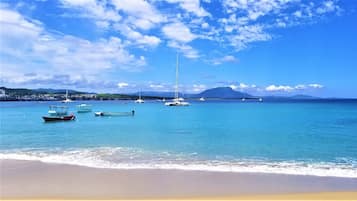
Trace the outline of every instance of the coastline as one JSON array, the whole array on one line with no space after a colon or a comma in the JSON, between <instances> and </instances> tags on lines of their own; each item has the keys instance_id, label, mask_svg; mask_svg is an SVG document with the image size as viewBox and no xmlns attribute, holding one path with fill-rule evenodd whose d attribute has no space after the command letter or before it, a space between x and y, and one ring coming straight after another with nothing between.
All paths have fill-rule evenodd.
<instances>
[{"instance_id":1,"label":"coastline","mask_svg":"<svg viewBox=\"0 0 357 201\"><path fill-rule=\"evenodd\" d=\"M303 194L310 195L325 195L327 199L335 199L340 197L346 199L355 198L356 193L342 193L348 197L340 195L334 197L325 192L357 192L357 178L328 177L289 175L257 173L238 173L182 170L140 169L123 170L119 169L105 169L71 165L46 163L35 161L7 160L0 160L0 174L1 178L0 193L0 199L160 199L177 198L181 199L192 198L228 199L232 198L253 199L261 199L263 195L277 200L276 195L283 194L294 196Z\"/></svg>"}]
</instances>

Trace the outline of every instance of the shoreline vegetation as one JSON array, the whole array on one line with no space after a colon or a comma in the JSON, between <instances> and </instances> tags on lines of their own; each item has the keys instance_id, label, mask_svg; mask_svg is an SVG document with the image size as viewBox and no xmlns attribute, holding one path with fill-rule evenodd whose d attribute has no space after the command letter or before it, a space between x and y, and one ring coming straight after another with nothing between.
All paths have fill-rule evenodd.
<instances>
[{"instance_id":1,"label":"shoreline vegetation","mask_svg":"<svg viewBox=\"0 0 357 201\"><path fill-rule=\"evenodd\" d=\"M16 88L12 88L0 87L0 101L60 101L66 99L66 89L34 89ZM197 99L203 97L209 98L212 100L221 100L228 99L232 100L236 99L257 100L261 97L255 97L248 94L235 91L229 88L228 93L232 93L227 97L222 96L222 93L227 93L227 88L229 87L217 87L219 88L210 89L198 94L180 94L181 97L185 97L187 99ZM135 100L139 98L139 93L122 94L116 93L96 93L82 92L73 90L69 90L69 94L68 98L75 100ZM144 93L141 97L147 100L152 100L173 99L174 97L174 92L146 92L146 96ZM204 95L206 91L209 93L213 90L213 94Z\"/></svg>"},{"instance_id":2,"label":"shoreline vegetation","mask_svg":"<svg viewBox=\"0 0 357 201\"><path fill-rule=\"evenodd\" d=\"M234 90L229 87L219 87L215 88L209 89L197 94L184 94L180 93L180 97L190 100L198 100L203 97L206 100L229 100L252 101L310 101L333 100L357 100L354 98L323 98L306 95L280 96L255 96ZM66 89L33 89L0 87L0 102L3 101L60 101L66 98ZM139 98L139 93L130 93L126 94L122 93L97 93L83 92L72 90L68 90L69 93L68 98L76 101L97 100L135 100ZM157 100L170 99L174 98L174 92L161 92L149 91L147 92L142 92L141 97L146 100Z\"/></svg>"},{"instance_id":3,"label":"shoreline vegetation","mask_svg":"<svg viewBox=\"0 0 357 201\"><path fill-rule=\"evenodd\" d=\"M325 200L355 200L357 196L357 178L344 178L272 174L250 173L231 173L199 171L166 170L158 169L153 170L143 169L126 170L108 169L51 163L45 163L37 161L7 160L0 160L1 172L0 199L7 199L85 199L170 199L227 200L243 199L254 200L271 199L294 200L298 199Z\"/></svg>"}]
</instances>

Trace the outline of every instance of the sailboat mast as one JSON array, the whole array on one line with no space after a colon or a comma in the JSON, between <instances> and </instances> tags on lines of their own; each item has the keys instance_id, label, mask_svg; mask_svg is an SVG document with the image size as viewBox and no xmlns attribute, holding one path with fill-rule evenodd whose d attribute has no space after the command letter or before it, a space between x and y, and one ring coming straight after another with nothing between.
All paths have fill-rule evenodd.
<instances>
[{"instance_id":1,"label":"sailboat mast","mask_svg":"<svg viewBox=\"0 0 357 201\"><path fill-rule=\"evenodd\" d=\"M66 90L66 97L64 98L68 99L68 90Z\"/></svg>"},{"instance_id":2,"label":"sailboat mast","mask_svg":"<svg viewBox=\"0 0 357 201\"><path fill-rule=\"evenodd\" d=\"M179 60L179 56L177 52L176 65L176 79L175 94L175 99L178 99L178 72Z\"/></svg>"}]
</instances>

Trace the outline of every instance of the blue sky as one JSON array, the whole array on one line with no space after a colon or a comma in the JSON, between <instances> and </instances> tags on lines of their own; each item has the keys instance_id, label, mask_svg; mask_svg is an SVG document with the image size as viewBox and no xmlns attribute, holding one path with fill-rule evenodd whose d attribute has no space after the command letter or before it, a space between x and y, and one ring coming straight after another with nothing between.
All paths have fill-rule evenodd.
<instances>
[{"instance_id":1,"label":"blue sky","mask_svg":"<svg viewBox=\"0 0 357 201\"><path fill-rule=\"evenodd\" d=\"M306 94L325 97L357 97L357 0L254 0L123 0L44 0L10 1L2 0L0 4L0 37L1 85L10 87L45 88L64 88L98 92L110 92L123 93L140 91L170 91L174 90L176 53L180 55L180 90L186 93L195 93L212 87L229 86L236 90L242 91L257 95L283 95Z\"/></svg>"}]
</instances>

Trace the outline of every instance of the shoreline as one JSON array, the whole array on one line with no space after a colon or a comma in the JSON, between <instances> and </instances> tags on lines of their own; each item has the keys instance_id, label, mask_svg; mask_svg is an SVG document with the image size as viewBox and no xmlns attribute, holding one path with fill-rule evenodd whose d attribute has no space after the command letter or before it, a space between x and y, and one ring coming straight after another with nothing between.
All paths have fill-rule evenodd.
<instances>
[{"instance_id":1,"label":"shoreline","mask_svg":"<svg viewBox=\"0 0 357 201\"><path fill-rule=\"evenodd\" d=\"M166 156L159 153L152 152L145 156L145 160L131 160L132 154L141 156L142 150L119 147L98 147L96 148L84 148L63 150L59 151L55 149L53 150L16 150L0 152L0 160L16 160L37 161L45 163L63 165L72 165L84 167L107 169L126 170L171 170L194 171L220 172L225 173L247 173L288 175L307 176L335 177L346 178L353 178L357 179L357 169L353 169L351 164L336 164L332 162L309 162L305 163L300 161L280 161L258 160L246 160L242 159L238 161L210 160L197 160L189 157L178 162L174 159L180 157L173 154L163 160L155 160ZM123 156L120 161L111 161L102 156L97 157L98 153L101 155L112 155L114 151L118 155Z\"/></svg>"},{"instance_id":2,"label":"shoreline","mask_svg":"<svg viewBox=\"0 0 357 201\"><path fill-rule=\"evenodd\" d=\"M226 199L241 197L249 198L251 196L271 196L283 194L289 195L328 192L357 192L357 178L325 177L260 173L237 173L190 170L139 169L112 169L96 168L72 165L47 163L37 161L7 160L0 160L0 174L1 178L0 193L0 199L77 199L158 199L177 198L181 199L190 198L228 198Z\"/></svg>"}]
</instances>

